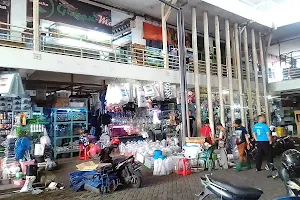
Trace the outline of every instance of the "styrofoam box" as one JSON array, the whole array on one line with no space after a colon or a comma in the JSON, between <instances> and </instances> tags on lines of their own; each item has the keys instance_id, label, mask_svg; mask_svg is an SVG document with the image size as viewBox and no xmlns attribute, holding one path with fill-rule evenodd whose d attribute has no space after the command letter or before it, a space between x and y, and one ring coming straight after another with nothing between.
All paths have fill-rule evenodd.
<instances>
[{"instance_id":1,"label":"styrofoam box","mask_svg":"<svg viewBox=\"0 0 300 200\"><path fill-rule=\"evenodd\" d=\"M137 153L135 157L135 161L137 161L141 163L144 163L145 159L145 158L142 154L138 153Z\"/></svg>"},{"instance_id":2,"label":"styrofoam box","mask_svg":"<svg viewBox=\"0 0 300 200\"><path fill-rule=\"evenodd\" d=\"M184 157L193 159L197 158L198 154L200 151L200 145L195 144L191 145L186 145L188 144L184 145L183 150L184 148Z\"/></svg>"}]
</instances>

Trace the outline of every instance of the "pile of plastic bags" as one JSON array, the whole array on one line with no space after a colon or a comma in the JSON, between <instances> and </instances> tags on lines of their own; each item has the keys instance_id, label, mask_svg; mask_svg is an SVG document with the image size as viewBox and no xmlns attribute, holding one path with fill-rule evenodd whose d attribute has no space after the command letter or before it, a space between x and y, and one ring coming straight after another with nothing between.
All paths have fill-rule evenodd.
<instances>
[{"instance_id":1,"label":"pile of plastic bags","mask_svg":"<svg viewBox=\"0 0 300 200\"><path fill-rule=\"evenodd\" d=\"M177 165L177 160L174 156L170 156L165 159L158 158L158 159L154 161L154 166L153 175L161 176L166 175L168 175L172 173L175 169L176 163Z\"/></svg>"},{"instance_id":2,"label":"pile of plastic bags","mask_svg":"<svg viewBox=\"0 0 300 200\"><path fill-rule=\"evenodd\" d=\"M126 144L122 143L121 143L119 147L120 153L122 155L136 155L136 153L138 153L146 157L153 157L155 149L156 150L162 150L164 156L170 156L175 153L181 152L181 148L176 144L171 142L170 141L168 145L166 140L161 140L163 141L155 141L157 142L147 141L127 142Z\"/></svg>"}]
</instances>

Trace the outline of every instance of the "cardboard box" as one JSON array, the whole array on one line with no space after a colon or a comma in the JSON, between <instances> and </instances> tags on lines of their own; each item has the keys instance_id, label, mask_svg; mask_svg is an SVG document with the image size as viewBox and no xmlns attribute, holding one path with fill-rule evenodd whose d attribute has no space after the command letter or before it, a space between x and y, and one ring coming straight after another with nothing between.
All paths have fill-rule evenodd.
<instances>
[{"instance_id":1,"label":"cardboard box","mask_svg":"<svg viewBox=\"0 0 300 200\"><path fill-rule=\"evenodd\" d=\"M52 107L57 108L69 107L69 98L57 98L55 102Z\"/></svg>"},{"instance_id":2,"label":"cardboard box","mask_svg":"<svg viewBox=\"0 0 300 200\"><path fill-rule=\"evenodd\" d=\"M90 161L86 162L76 165L77 170L82 171L91 171L104 167L110 166L112 164L108 163L97 163L93 161Z\"/></svg>"},{"instance_id":3,"label":"cardboard box","mask_svg":"<svg viewBox=\"0 0 300 200\"><path fill-rule=\"evenodd\" d=\"M137 153L135 157L135 161L137 161L141 163L144 163L145 158L142 154L138 153Z\"/></svg>"},{"instance_id":4,"label":"cardboard box","mask_svg":"<svg viewBox=\"0 0 300 200\"><path fill-rule=\"evenodd\" d=\"M89 162L86 162L76 165L76 168L81 171L89 171L96 170L98 167L98 163L96 163L92 161L87 161Z\"/></svg>"}]
</instances>

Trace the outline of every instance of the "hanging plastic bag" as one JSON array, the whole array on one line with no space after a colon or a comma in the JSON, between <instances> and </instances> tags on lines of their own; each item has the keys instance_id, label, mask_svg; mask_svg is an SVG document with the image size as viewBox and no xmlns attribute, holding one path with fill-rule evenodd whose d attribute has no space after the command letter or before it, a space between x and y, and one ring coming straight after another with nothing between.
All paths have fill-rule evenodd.
<instances>
[{"instance_id":1,"label":"hanging plastic bag","mask_svg":"<svg viewBox=\"0 0 300 200\"><path fill-rule=\"evenodd\" d=\"M35 144L34 149L34 155L37 156L43 156L44 154L45 149L45 145L43 144Z\"/></svg>"},{"instance_id":2,"label":"hanging plastic bag","mask_svg":"<svg viewBox=\"0 0 300 200\"><path fill-rule=\"evenodd\" d=\"M170 99L172 94L171 86L170 83L164 83L164 94L165 98Z\"/></svg>"},{"instance_id":3,"label":"hanging plastic bag","mask_svg":"<svg viewBox=\"0 0 300 200\"><path fill-rule=\"evenodd\" d=\"M162 101L163 99L160 93L160 85L157 83L155 83L152 85L154 93L152 97L152 99L154 99L158 101Z\"/></svg>"},{"instance_id":4,"label":"hanging plastic bag","mask_svg":"<svg viewBox=\"0 0 300 200\"><path fill-rule=\"evenodd\" d=\"M126 90L128 97L129 102L133 102L133 98L134 100L133 95L133 89L132 84L128 83L125 83L124 86Z\"/></svg>"},{"instance_id":5,"label":"hanging plastic bag","mask_svg":"<svg viewBox=\"0 0 300 200\"><path fill-rule=\"evenodd\" d=\"M122 86L121 84L118 88L120 94L118 95L120 96L119 103L117 104L121 105L124 105L128 103L129 102L129 98L126 87Z\"/></svg>"},{"instance_id":6,"label":"hanging plastic bag","mask_svg":"<svg viewBox=\"0 0 300 200\"><path fill-rule=\"evenodd\" d=\"M147 106L147 102L144 91L139 90L137 94L138 94L137 99L138 108L139 107L146 107Z\"/></svg>"},{"instance_id":7,"label":"hanging plastic bag","mask_svg":"<svg viewBox=\"0 0 300 200\"><path fill-rule=\"evenodd\" d=\"M112 91L113 93L112 89L113 91L113 86L110 84L109 83L107 87L106 98L105 96L106 100L107 106L112 106L113 104Z\"/></svg>"},{"instance_id":8,"label":"hanging plastic bag","mask_svg":"<svg viewBox=\"0 0 300 200\"><path fill-rule=\"evenodd\" d=\"M149 84L150 85L143 86L145 97L154 97L155 94L153 86Z\"/></svg>"},{"instance_id":9,"label":"hanging plastic bag","mask_svg":"<svg viewBox=\"0 0 300 200\"><path fill-rule=\"evenodd\" d=\"M51 141L50 137L49 137L47 132L45 128L44 130L44 137L43 135L40 139L40 144L47 145L45 146L50 145L51 145Z\"/></svg>"}]
</instances>

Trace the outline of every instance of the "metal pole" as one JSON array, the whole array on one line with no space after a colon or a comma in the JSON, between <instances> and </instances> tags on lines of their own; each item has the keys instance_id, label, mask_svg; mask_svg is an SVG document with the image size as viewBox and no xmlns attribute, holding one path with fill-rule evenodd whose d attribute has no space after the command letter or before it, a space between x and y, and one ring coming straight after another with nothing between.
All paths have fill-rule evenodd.
<instances>
[{"instance_id":1,"label":"metal pole","mask_svg":"<svg viewBox=\"0 0 300 200\"><path fill-rule=\"evenodd\" d=\"M209 118L210 126L212 133L213 137L214 135L214 119L212 102L212 98L211 79L210 60L209 41L209 36L208 21L208 17L207 12L204 12L203 14L204 26L204 39L205 57L206 70L207 82L207 86L208 102Z\"/></svg>"},{"instance_id":2,"label":"metal pole","mask_svg":"<svg viewBox=\"0 0 300 200\"><path fill-rule=\"evenodd\" d=\"M269 105L268 99L267 82L267 75L265 66L264 53L262 41L262 36L260 31L259 34L259 40L260 56L262 72L263 88L264 97L265 109L266 121L269 125L270 124Z\"/></svg>"},{"instance_id":3,"label":"metal pole","mask_svg":"<svg viewBox=\"0 0 300 200\"><path fill-rule=\"evenodd\" d=\"M242 69L240 59L240 49L239 36L238 25L237 22L234 26L235 36L235 46L236 52L235 50L236 56L236 60L238 75L239 94L240 102L240 107L241 119L244 126L245 126L246 121L245 120L244 104L243 93L243 82Z\"/></svg>"},{"instance_id":4,"label":"metal pole","mask_svg":"<svg viewBox=\"0 0 300 200\"><path fill-rule=\"evenodd\" d=\"M220 120L223 126L225 126L225 114L223 96L223 87L222 78L223 80L222 71L221 58L220 41L220 33L219 20L218 16L215 16L215 34L216 52L217 60L218 78L219 93L220 109Z\"/></svg>"},{"instance_id":5,"label":"metal pole","mask_svg":"<svg viewBox=\"0 0 300 200\"><path fill-rule=\"evenodd\" d=\"M185 138L188 130L187 129L187 117L186 112L187 114L186 107L186 100L185 89L186 91L185 84L186 80L185 59L185 51L184 32L184 28L182 25L183 19L183 15L181 7L178 11L177 16L177 24L178 44L179 63L180 73L180 78L181 98L181 104L182 124L182 133L181 131L182 137L182 146L185 142Z\"/></svg>"},{"instance_id":6,"label":"metal pole","mask_svg":"<svg viewBox=\"0 0 300 200\"><path fill-rule=\"evenodd\" d=\"M177 27L178 47L179 62L180 78L181 98L181 107L182 121L182 125L181 134L182 138L181 143L182 141L182 147L185 143L185 137L189 130L187 130L188 128L187 124L188 126L187 120L188 122L187 115L188 112L187 107L188 109L187 100L187 92L186 83L187 85L186 77L186 73L185 46L185 42L184 35L185 37L184 26L184 22L182 9L180 6L180 8L172 4L176 1L172 1L172 3L169 2L164 0L158 0L173 8L177 10Z\"/></svg>"},{"instance_id":7,"label":"metal pole","mask_svg":"<svg viewBox=\"0 0 300 200\"><path fill-rule=\"evenodd\" d=\"M187 136L190 137L191 137L190 125L189 120L189 112L188 95L187 79L186 72L187 72L186 59L185 54L184 55L183 65L184 67L184 76L185 80L184 84L185 98L186 116L187 130ZM182 10L181 8L178 12L182 13L181 14L181 24L182 36L181 34L182 40L182 50L184 53L186 53L185 40L184 20L184 16L182 12Z\"/></svg>"},{"instance_id":8,"label":"metal pole","mask_svg":"<svg viewBox=\"0 0 300 200\"><path fill-rule=\"evenodd\" d=\"M197 133L200 131L201 127L201 112L200 97L200 93L199 74L198 53L197 38L197 24L196 13L196 9L194 6L192 9L192 37L193 55L194 74L195 83L195 87L196 105L196 113L197 131L198 129Z\"/></svg>"},{"instance_id":9,"label":"metal pole","mask_svg":"<svg viewBox=\"0 0 300 200\"><path fill-rule=\"evenodd\" d=\"M39 0L33 0L33 50L35 51L39 51L40 49L40 43L39 26Z\"/></svg>"},{"instance_id":10,"label":"metal pole","mask_svg":"<svg viewBox=\"0 0 300 200\"><path fill-rule=\"evenodd\" d=\"M261 113L260 95L259 86L258 75L257 62L258 64L257 57L257 52L256 47L255 34L254 29L251 30L252 46L252 62L254 70L255 80L256 97L256 101L257 107L256 105L257 115L260 115Z\"/></svg>"},{"instance_id":11,"label":"metal pole","mask_svg":"<svg viewBox=\"0 0 300 200\"><path fill-rule=\"evenodd\" d=\"M235 119L234 109L233 107L234 103L233 92L233 76L232 71L231 54L230 36L230 32L229 21L227 20L225 20L225 28L226 46L226 61L228 72L229 90L230 109L231 119L231 125Z\"/></svg>"},{"instance_id":12,"label":"metal pole","mask_svg":"<svg viewBox=\"0 0 300 200\"><path fill-rule=\"evenodd\" d=\"M247 29L245 27L244 34L244 46L245 64L246 72L247 82L248 106L249 111L250 125L252 128L254 125L254 116L253 112L252 97L251 77L250 73L249 60L248 46L248 42L247 40L248 38L247 33Z\"/></svg>"}]
</instances>

